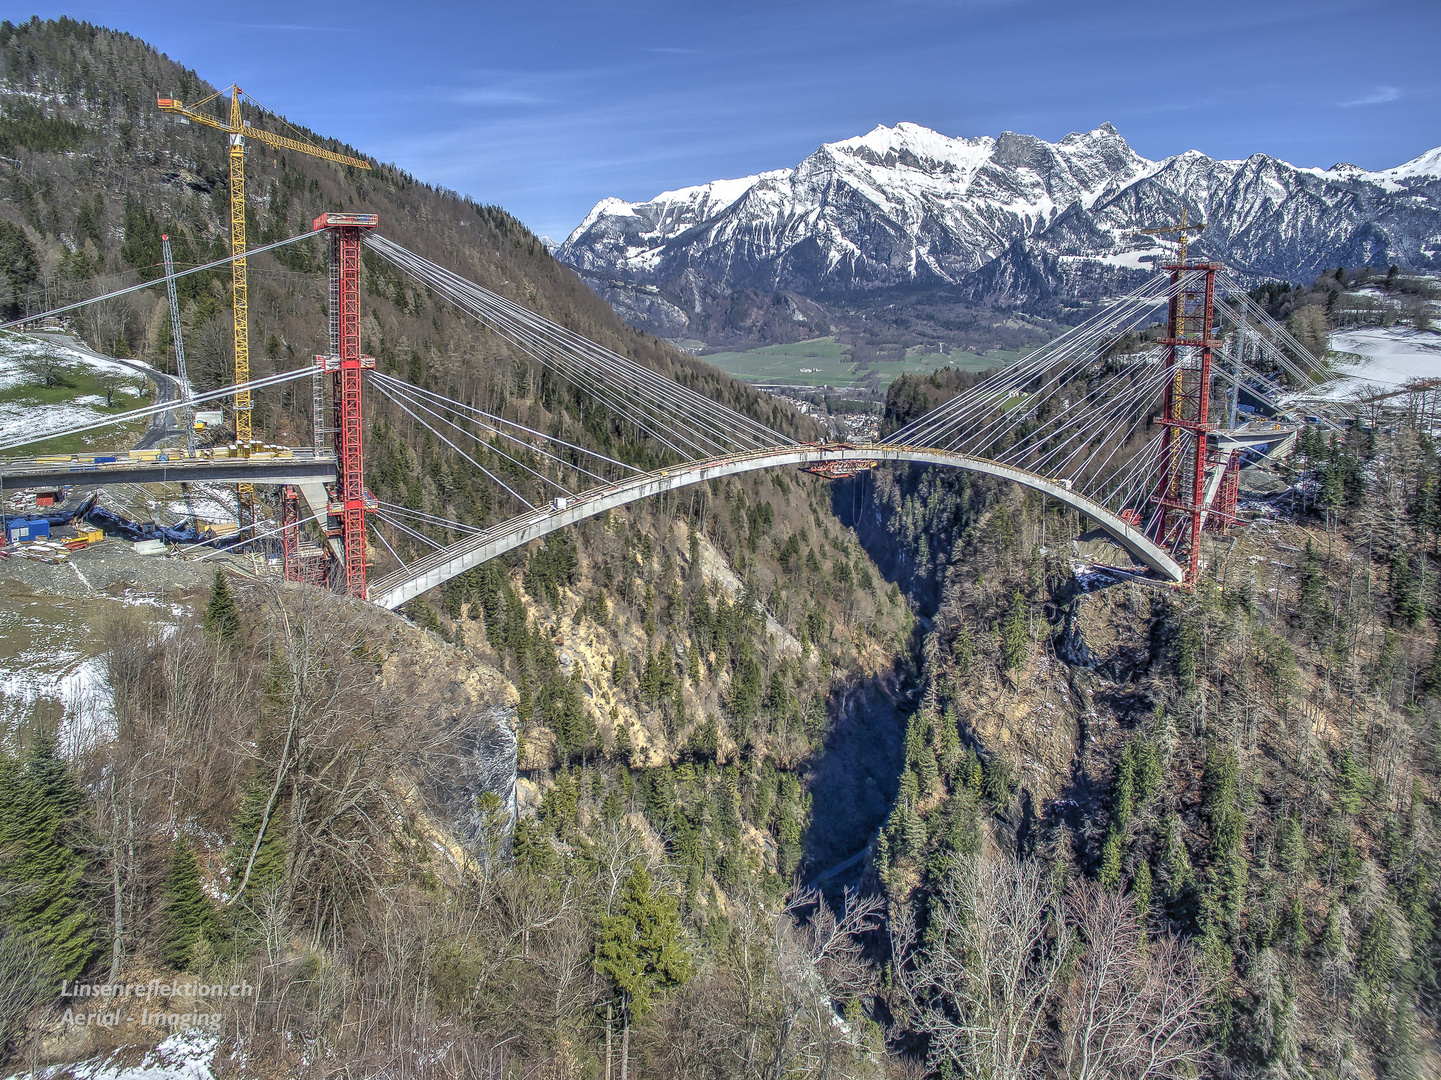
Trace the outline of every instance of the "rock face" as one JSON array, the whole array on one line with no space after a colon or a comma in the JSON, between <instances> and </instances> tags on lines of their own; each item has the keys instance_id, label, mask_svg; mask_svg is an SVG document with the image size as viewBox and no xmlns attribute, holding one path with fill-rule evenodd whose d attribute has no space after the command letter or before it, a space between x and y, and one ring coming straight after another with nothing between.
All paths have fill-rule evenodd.
<instances>
[{"instance_id":1,"label":"rock face","mask_svg":"<svg viewBox=\"0 0 1441 1080\"><path fill-rule=\"evenodd\" d=\"M856 298L879 290L957 288L972 299L1000 298L1020 302L1055 294L1085 296L1118 287L1148 272L1161 249L1155 238L1136 235L1136 229L1176 221L1183 208L1207 225L1193 249L1252 277L1309 278L1326 267L1395 264L1414 269L1441 269L1441 147L1390 171L1368 172L1344 163L1325 170L1300 168L1258 152L1243 161L1214 160L1194 150L1157 162L1140 157L1110 123L1055 143L1008 132L997 138L951 138L914 124L903 123L822 147L795 167L668 192L641 204L606 198L555 251L630 319L674 334L703 304L728 290L789 291L817 299Z\"/></svg>"}]
</instances>

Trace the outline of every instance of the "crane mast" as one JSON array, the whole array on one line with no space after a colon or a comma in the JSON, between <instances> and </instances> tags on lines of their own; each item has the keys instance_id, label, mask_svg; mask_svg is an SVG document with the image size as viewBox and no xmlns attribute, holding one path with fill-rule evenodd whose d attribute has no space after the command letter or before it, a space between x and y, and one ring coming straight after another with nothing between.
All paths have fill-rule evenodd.
<instances>
[{"instance_id":1,"label":"crane mast","mask_svg":"<svg viewBox=\"0 0 1441 1080\"><path fill-rule=\"evenodd\" d=\"M237 390L235 397L236 442L244 446L253 440L251 393L249 389L248 309L247 244L245 229L244 125L240 110L239 86L232 86L230 110L229 156L231 236L232 255L237 256L232 263L233 327L235 375ZM242 534L253 527L255 518L254 485L242 482L238 487L238 527Z\"/></svg>"},{"instance_id":2,"label":"crane mast","mask_svg":"<svg viewBox=\"0 0 1441 1080\"><path fill-rule=\"evenodd\" d=\"M246 251L244 154L247 136L270 145L362 169L370 169L369 162L250 126L243 118L240 105L243 92L237 85L231 85L228 118L225 122L199 109L220 94L213 94L195 105L187 106L177 99L156 96L158 109L227 133L229 141L229 163L232 269L233 326L236 392L234 401L236 438L241 445L253 440L251 393L249 387L248 287ZM255 515L254 484L243 483L238 486L238 509L239 527L242 533L253 527Z\"/></svg>"},{"instance_id":3,"label":"crane mast","mask_svg":"<svg viewBox=\"0 0 1441 1080\"><path fill-rule=\"evenodd\" d=\"M167 234L162 234L162 247L167 289L171 318L172 332L182 404L181 417L186 433L187 450L193 457L195 449L195 434L193 412L190 403L190 389L186 368L179 310L170 242Z\"/></svg>"}]
</instances>

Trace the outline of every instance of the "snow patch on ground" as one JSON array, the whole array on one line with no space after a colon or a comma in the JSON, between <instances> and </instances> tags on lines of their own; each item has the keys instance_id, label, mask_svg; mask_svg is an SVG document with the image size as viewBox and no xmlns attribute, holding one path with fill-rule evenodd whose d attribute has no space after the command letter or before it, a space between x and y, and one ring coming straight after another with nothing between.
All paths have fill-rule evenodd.
<instances>
[{"instance_id":1,"label":"snow patch on ground","mask_svg":"<svg viewBox=\"0 0 1441 1080\"><path fill-rule=\"evenodd\" d=\"M15 335L0 335L0 390L17 389L33 383L33 377L24 368L28 360L45 353L58 355L66 365L85 368L98 375L122 378L133 384L140 378L132 368L59 343ZM48 432L64 426L101 420L107 415L95 407L106 405L103 396L91 394L60 403L12 402L0 405L0 437L7 439L19 437L42 437ZM116 396L139 396L133 385L130 389L120 388Z\"/></svg>"},{"instance_id":2,"label":"snow patch on ground","mask_svg":"<svg viewBox=\"0 0 1441 1080\"><path fill-rule=\"evenodd\" d=\"M212 1065L218 1043L218 1036L194 1032L173 1034L145 1052L137 1064L125 1064L125 1060L134 1058L134 1048L122 1048L105 1055L69 1065L59 1065L32 1072L15 1073L8 1080L97 1080L214 1080Z\"/></svg>"},{"instance_id":3,"label":"snow patch on ground","mask_svg":"<svg viewBox=\"0 0 1441 1080\"><path fill-rule=\"evenodd\" d=\"M1398 326L1389 328L1366 328L1334 333L1331 339L1331 348L1337 352L1360 355L1361 360L1339 359L1331 365L1342 377L1327 383L1318 391L1318 395L1333 400L1342 400L1359 392L1372 393L1397 389L1411 379L1441 377L1441 334Z\"/></svg>"},{"instance_id":4,"label":"snow patch on ground","mask_svg":"<svg viewBox=\"0 0 1441 1080\"><path fill-rule=\"evenodd\" d=\"M109 374L133 379L139 377L132 367L106 359L96 354L71 347L60 342L12 334L0 335L0 390L22 384L25 378L23 367L24 361L46 353L57 355L65 363L89 368L100 374Z\"/></svg>"},{"instance_id":5,"label":"snow patch on ground","mask_svg":"<svg viewBox=\"0 0 1441 1080\"><path fill-rule=\"evenodd\" d=\"M107 680L104 656L96 655L104 646L86 618L92 604L72 599L48 597L10 602L0 608L0 734L11 732L28 720L43 701L59 707L62 717L58 736L66 754L73 756L99 740L110 738L115 729L113 694ZM156 631L163 642L174 636L187 609L134 588L106 601L157 609Z\"/></svg>"}]
</instances>

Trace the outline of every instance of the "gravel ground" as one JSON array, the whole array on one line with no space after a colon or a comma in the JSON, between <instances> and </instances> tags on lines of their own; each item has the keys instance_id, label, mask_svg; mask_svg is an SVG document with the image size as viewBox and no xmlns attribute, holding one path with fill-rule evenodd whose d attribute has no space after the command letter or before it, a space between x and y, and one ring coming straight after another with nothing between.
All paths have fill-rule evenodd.
<instances>
[{"instance_id":1,"label":"gravel ground","mask_svg":"<svg viewBox=\"0 0 1441 1080\"><path fill-rule=\"evenodd\" d=\"M17 581L37 591L81 598L101 594L114 596L130 590L178 599L209 589L216 569L225 568L252 577L262 576L266 570L264 563L252 557L225 553L215 554L201 561L176 555L137 556L127 541L110 537L102 542L72 553L67 561L56 565L15 557L0 561L0 579Z\"/></svg>"}]
</instances>

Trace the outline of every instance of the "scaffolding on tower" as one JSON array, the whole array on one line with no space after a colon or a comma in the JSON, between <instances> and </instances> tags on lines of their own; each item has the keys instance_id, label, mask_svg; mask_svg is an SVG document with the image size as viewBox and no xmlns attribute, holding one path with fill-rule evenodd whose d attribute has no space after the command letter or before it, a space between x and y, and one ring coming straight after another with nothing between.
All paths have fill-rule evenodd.
<instances>
[{"instance_id":1,"label":"scaffolding on tower","mask_svg":"<svg viewBox=\"0 0 1441 1080\"><path fill-rule=\"evenodd\" d=\"M330 354L316 357L317 370L331 374L333 433L338 476L328 508L330 523L326 531L340 536L344 553L343 584L347 595L366 598L366 557L365 514L375 508L375 501L363 484L363 437L362 372L375 366L374 358L361 355L360 336L361 234L379 223L376 214L328 213L314 219L314 229L327 231L330 241Z\"/></svg>"},{"instance_id":2,"label":"scaffolding on tower","mask_svg":"<svg viewBox=\"0 0 1441 1080\"><path fill-rule=\"evenodd\" d=\"M1199 573L1201 537L1208 516L1205 491L1208 468L1222 467L1211 455L1208 433L1215 427L1209 422L1212 354L1220 342L1212 337L1215 313L1215 280L1220 264L1188 260L1188 233L1204 230L1204 223L1189 223L1183 206L1180 223L1140 231L1147 234L1179 234L1176 259L1162 268L1170 272L1171 285L1166 336L1160 342L1166 349L1164 363L1169 374L1163 398L1161 476L1151 500L1157 508L1151 520L1151 538L1173 551L1186 570L1187 581L1194 583ZM1223 477L1222 488L1232 477Z\"/></svg>"}]
</instances>

